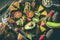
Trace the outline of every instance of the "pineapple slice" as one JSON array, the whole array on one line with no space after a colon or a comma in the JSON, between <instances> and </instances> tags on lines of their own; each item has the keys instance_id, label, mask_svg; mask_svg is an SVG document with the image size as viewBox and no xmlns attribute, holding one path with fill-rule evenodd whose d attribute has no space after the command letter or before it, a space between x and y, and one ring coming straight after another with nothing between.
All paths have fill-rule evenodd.
<instances>
[{"instance_id":1,"label":"pineapple slice","mask_svg":"<svg viewBox=\"0 0 60 40\"><path fill-rule=\"evenodd\" d=\"M47 29L41 26L40 27L41 32L43 32Z\"/></svg>"},{"instance_id":2,"label":"pineapple slice","mask_svg":"<svg viewBox=\"0 0 60 40\"><path fill-rule=\"evenodd\" d=\"M38 9L38 11L40 11L44 10L44 8L41 4Z\"/></svg>"},{"instance_id":3,"label":"pineapple slice","mask_svg":"<svg viewBox=\"0 0 60 40\"><path fill-rule=\"evenodd\" d=\"M17 10L18 8L20 8L20 4L19 1L16 1L15 3L12 4L12 6L10 6L9 10L13 11L13 10ZM15 5L13 6L13 5ZM14 7L14 6L16 6ZM15 8L16 7L16 8Z\"/></svg>"},{"instance_id":4,"label":"pineapple slice","mask_svg":"<svg viewBox=\"0 0 60 40\"><path fill-rule=\"evenodd\" d=\"M16 2L12 5L15 5L18 9L20 6L18 5L20 5L19 1Z\"/></svg>"},{"instance_id":5,"label":"pineapple slice","mask_svg":"<svg viewBox=\"0 0 60 40\"><path fill-rule=\"evenodd\" d=\"M41 14L41 15L45 15L46 16L47 15L47 11L45 9Z\"/></svg>"}]
</instances>

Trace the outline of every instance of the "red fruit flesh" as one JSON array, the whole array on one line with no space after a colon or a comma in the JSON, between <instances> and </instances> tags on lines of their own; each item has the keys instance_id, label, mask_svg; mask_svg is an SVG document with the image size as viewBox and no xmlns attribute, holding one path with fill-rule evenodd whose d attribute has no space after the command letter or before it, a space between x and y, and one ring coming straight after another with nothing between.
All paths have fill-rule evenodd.
<instances>
[{"instance_id":1,"label":"red fruit flesh","mask_svg":"<svg viewBox=\"0 0 60 40\"><path fill-rule=\"evenodd\" d=\"M49 15L51 18L54 12L52 9L49 13Z\"/></svg>"},{"instance_id":2,"label":"red fruit flesh","mask_svg":"<svg viewBox=\"0 0 60 40\"><path fill-rule=\"evenodd\" d=\"M27 18L27 21L30 22L31 20L31 18Z\"/></svg>"},{"instance_id":3,"label":"red fruit flesh","mask_svg":"<svg viewBox=\"0 0 60 40\"><path fill-rule=\"evenodd\" d=\"M42 34L39 39L39 40L43 40L45 36L46 35Z\"/></svg>"},{"instance_id":4,"label":"red fruit flesh","mask_svg":"<svg viewBox=\"0 0 60 40\"><path fill-rule=\"evenodd\" d=\"M45 25L45 22L43 21L42 20L40 25L43 26Z\"/></svg>"}]
</instances>

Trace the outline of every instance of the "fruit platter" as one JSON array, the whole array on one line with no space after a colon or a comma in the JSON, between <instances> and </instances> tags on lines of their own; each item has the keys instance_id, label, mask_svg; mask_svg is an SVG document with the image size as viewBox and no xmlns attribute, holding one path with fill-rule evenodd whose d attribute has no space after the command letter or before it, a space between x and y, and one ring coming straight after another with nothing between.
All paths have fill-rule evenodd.
<instances>
[{"instance_id":1,"label":"fruit platter","mask_svg":"<svg viewBox=\"0 0 60 40\"><path fill-rule=\"evenodd\" d=\"M9 3L9 1L6 5L4 4L6 6L1 7L0 12L0 38L1 40L59 40L59 37L56 37L56 39L55 38L55 36L58 36L60 35L60 34L57 33L60 33L59 29L60 31L60 13L59 15L60 11L60 4L59 3L60 1L56 3L55 4L53 0L12 0L14 1L10 0L11 1L13 1ZM53 34L55 34L54 37L53 39ZM56 32L56 33L53 32L57 31Z\"/></svg>"}]
</instances>

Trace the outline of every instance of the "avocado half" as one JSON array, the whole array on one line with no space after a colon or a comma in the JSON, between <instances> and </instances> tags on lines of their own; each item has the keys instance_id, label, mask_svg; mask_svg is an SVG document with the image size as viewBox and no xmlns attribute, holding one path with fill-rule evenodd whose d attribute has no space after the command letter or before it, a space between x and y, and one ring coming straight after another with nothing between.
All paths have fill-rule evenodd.
<instances>
[{"instance_id":1,"label":"avocado half","mask_svg":"<svg viewBox=\"0 0 60 40\"><path fill-rule=\"evenodd\" d=\"M35 28L36 25L35 22L29 22L29 23L25 25L25 29L28 30Z\"/></svg>"}]
</instances>

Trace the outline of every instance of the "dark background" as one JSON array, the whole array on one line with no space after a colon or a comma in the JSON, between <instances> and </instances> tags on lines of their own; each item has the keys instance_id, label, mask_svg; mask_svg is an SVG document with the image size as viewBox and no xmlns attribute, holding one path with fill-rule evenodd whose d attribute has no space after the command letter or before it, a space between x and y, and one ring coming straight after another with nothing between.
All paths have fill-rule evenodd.
<instances>
[{"instance_id":1,"label":"dark background","mask_svg":"<svg viewBox=\"0 0 60 40\"><path fill-rule=\"evenodd\" d=\"M0 10L0 20L1 22L1 18L4 12L4 10L5 12L8 7L14 0L0 0L0 9L6 5L7 3L7 7L3 10ZM47 40L60 40L60 29L55 29L52 36ZM58 11L60 16L60 7L53 6L49 8L45 8L48 12L52 9ZM60 4L60 0L53 0L53 3ZM35 0L38 2L36 2L39 6L41 4L41 0ZM34 0L24 0L23 3L26 1L30 1L30 2ZM60 18L59 16L58 21Z\"/></svg>"}]
</instances>

